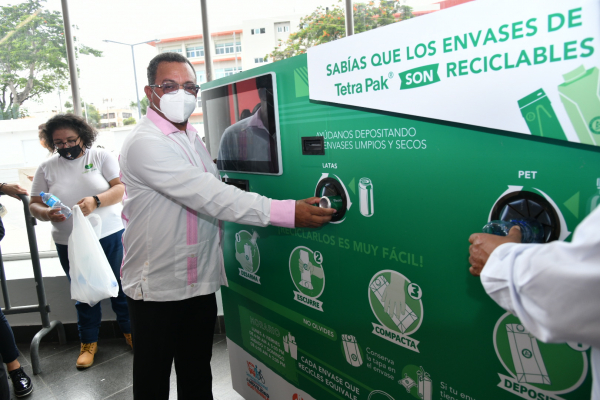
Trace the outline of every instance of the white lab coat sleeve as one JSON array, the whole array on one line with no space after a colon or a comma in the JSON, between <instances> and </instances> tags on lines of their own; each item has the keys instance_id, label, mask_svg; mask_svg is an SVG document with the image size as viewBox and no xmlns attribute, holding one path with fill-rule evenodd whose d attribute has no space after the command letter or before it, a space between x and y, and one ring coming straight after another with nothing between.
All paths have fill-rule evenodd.
<instances>
[{"instance_id":1,"label":"white lab coat sleeve","mask_svg":"<svg viewBox=\"0 0 600 400\"><path fill-rule=\"evenodd\" d=\"M584 220L576 230L571 243L556 241L546 244L503 244L492 253L481 274L482 283L486 291L500 306L516 315L531 333L544 342L577 342L600 348L600 206Z\"/></svg>"},{"instance_id":2,"label":"white lab coat sleeve","mask_svg":"<svg viewBox=\"0 0 600 400\"><path fill-rule=\"evenodd\" d=\"M259 226L267 226L270 222L271 199L257 194L243 191L233 186L223 183L212 174L206 172L202 169L191 164L189 160L185 159L161 138L151 137L145 137L133 141L126 150L127 167L132 175L144 185L151 189L160 193L174 201L206 215L222 220Z\"/></svg>"}]
</instances>

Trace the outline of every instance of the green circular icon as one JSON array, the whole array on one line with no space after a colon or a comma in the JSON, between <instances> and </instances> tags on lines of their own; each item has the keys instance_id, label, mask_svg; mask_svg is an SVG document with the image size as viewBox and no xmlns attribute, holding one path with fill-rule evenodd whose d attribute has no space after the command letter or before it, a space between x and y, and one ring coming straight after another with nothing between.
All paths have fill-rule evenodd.
<instances>
[{"instance_id":1,"label":"green circular icon","mask_svg":"<svg viewBox=\"0 0 600 400\"><path fill-rule=\"evenodd\" d=\"M530 112L526 114L526 117L527 121L531 121L530 122L535 120L536 118L536 117L535 113L531 112Z\"/></svg>"},{"instance_id":2,"label":"green circular icon","mask_svg":"<svg viewBox=\"0 0 600 400\"><path fill-rule=\"evenodd\" d=\"M325 284L325 278L323 266L321 264L323 257L318 251L314 252L308 248L303 246L299 246L294 249L290 256L289 264L291 277L298 291L307 296L313 298L319 297L323 292Z\"/></svg>"},{"instance_id":3,"label":"green circular icon","mask_svg":"<svg viewBox=\"0 0 600 400\"><path fill-rule=\"evenodd\" d=\"M498 320L494 332L494 340L497 356L509 374L520 383L529 385L542 390L556 394L569 393L578 388L583 382L588 373L588 357L587 352L577 351L565 343L559 344L550 344L539 341L523 326L517 317L507 312Z\"/></svg>"},{"instance_id":4,"label":"green circular icon","mask_svg":"<svg viewBox=\"0 0 600 400\"><path fill-rule=\"evenodd\" d=\"M235 234L235 243L236 259L244 270L251 273L255 273L258 271L260 264L260 255L257 243L256 244L257 234L255 239L249 231L243 230Z\"/></svg>"},{"instance_id":5,"label":"green circular icon","mask_svg":"<svg viewBox=\"0 0 600 400\"><path fill-rule=\"evenodd\" d=\"M596 134L600 134L600 116L599 116L592 119L589 124L589 127L592 132Z\"/></svg>"},{"instance_id":6,"label":"green circular icon","mask_svg":"<svg viewBox=\"0 0 600 400\"><path fill-rule=\"evenodd\" d=\"M411 286L410 280L403 275L395 271L389 270L385 270L377 273L373 276L369 284L368 293L371 306L373 312L381 324L389 329L406 334L412 333L419 329L422 321L423 313L423 308L421 296L416 296L415 289L420 287L415 285Z\"/></svg>"}]
</instances>

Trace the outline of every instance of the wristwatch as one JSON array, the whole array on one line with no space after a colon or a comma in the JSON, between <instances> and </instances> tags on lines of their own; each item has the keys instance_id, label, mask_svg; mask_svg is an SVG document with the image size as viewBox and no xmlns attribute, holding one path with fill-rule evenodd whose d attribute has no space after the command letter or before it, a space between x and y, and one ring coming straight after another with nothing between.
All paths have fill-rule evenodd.
<instances>
[{"instance_id":1,"label":"wristwatch","mask_svg":"<svg viewBox=\"0 0 600 400\"><path fill-rule=\"evenodd\" d=\"M95 199L97 207L98 209L101 205L101 202L98 197L99 196L93 195L95 196L91 196Z\"/></svg>"}]
</instances>

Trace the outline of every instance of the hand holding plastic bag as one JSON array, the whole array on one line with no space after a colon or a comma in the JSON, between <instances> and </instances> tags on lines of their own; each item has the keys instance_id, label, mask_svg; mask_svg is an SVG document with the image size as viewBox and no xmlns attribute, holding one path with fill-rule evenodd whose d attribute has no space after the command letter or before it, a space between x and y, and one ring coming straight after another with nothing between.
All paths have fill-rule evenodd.
<instances>
[{"instance_id":1,"label":"hand holding plastic bag","mask_svg":"<svg viewBox=\"0 0 600 400\"><path fill-rule=\"evenodd\" d=\"M102 220L98 215L94 214L85 217L77 204L73 209L73 229L68 242L68 254L70 267L71 289L71 298L93 306L102 300L111 297L117 297L119 289L117 281L99 241Z\"/></svg>"}]
</instances>

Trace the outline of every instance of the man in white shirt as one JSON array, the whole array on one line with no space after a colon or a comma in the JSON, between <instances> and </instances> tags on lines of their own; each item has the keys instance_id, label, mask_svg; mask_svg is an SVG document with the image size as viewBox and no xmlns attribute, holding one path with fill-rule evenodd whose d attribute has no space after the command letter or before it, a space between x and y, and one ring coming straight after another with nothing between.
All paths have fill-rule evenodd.
<instances>
[{"instance_id":1,"label":"man in white shirt","mask_svg":"<svg viewBox=\"0 0 600 400\"><path fill-rule=\"evenodd\" d=\"M319 198L279 201L243 191L221 182L216 167L194 128L187 121L195 107L198 88L194 69L187 59L176 53L162 53L155 57L148 66L148 82L145 92L150 102L147 113L124 142L120 158L122 181L125 185L123 217L126 228L123 240L125 254L121 273L123 289L128 298L132 327L134 350L133 389L135 399L168 399L171 367L174 359L177 376L178 399L212 399L212 379L210 365L216 310L215 292L226 283L220 237L220 220L260 226L274 225L286 227L318 227L328 222L335 210L313 207Z\"/></svg>"},{"instance_id":2,"label":"man in white shirt","mask_svg":"<svg viewBox=\"0 0 600 400\"><path fill-rule=\"evenodd\" d=\"M575 342L592 346L592 371L593 375L592 400L600 400L600 207L597 207L576 229L571 243L556 241L545 244L522 244L520 230L514 226L506 237L477 233L470 236L470 273L480 277L486 291L500 306L517 316L526 329L542 342Z\"/></svg>"}]
</instances>

